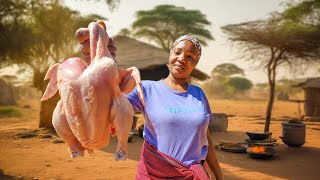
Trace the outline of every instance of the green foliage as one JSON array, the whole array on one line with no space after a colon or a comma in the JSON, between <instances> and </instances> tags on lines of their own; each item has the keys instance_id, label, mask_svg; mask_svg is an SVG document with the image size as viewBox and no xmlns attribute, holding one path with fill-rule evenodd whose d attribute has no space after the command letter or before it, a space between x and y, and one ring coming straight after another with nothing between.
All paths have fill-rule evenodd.
<instances>
[{"instance_id":1,"label":"green foliage","mask_svg":"<svg viewBox=\"0 0 320 180\"><path fill-rule=\"evenodd\" d=\"M225 83L223 87L225 95L228 97L233 97L236 93L236 89L232 86L230 86L226 84Z\"/></svg>"},{"instance_id":2,"label":"green foliage","mask_svg":"<svg viewBox=\"0 0 320 180\"><path fill-rule=\"evenodd\" d=\"M319 13L320 7L320 0L309 0L307 1L302 1L298 3L293 3L289 4L288 8L283 12L282 13L283 18L288 21L292 21L300 24L304 24L313 25L319 27L320 19Z\"/></svg>"},{"instance_id":3,"label":"green foliage","mask_svg":"<svg viewBox=\"0 0 320 180\"><path fill-rule=\"evenodd\" d=\"M275 92L278 93L282 93L280 92L287 94L291 96L293 96L298 93L302 91L302 88L298 87L293 87L303 81L301 79L299 80L281 79L276 82ZM259 83L254 85L256 86L256 87L262 90L268 90L269 88L269 87L268 83Z\"/></svg>"},{"instance_id":4,"label":"green foliage","mask_svg":"<svg viewBox=\"0 0 320 180\"><path fill-rule=\"evenodd\" d=\"M250 89L253 85L251 81L243 77L232 77L235 75L240 75L244 76L244 70L238 67L237 65L229 63L224 63L216 66L211 72L211 80L209 81L203 86L208 93L210 94L214 94L215 96L226 97L234 97L238 94L243 94L245 91Z\"/></svg>"},{"instance_id":5,"label":"green foliage","mask_svg":"<svg viewBox=\"0 0 320 180\"><path fill-rule=\"evenodd\" d=\"M252 88L253 85L251 81L243 77L232 77L228 80L227 84L231 87L232 87L237 91L243 92L248 90Z\"/></svg>"},{"instance_id":6,"label":"green foliage","mask_svg":"<svg viewBox=\"0 0 320 180\"><path fill-rule=\"evenodd\" d=\"M244 75L244 73L243 69L239 68L237 65L229 63L222 63L224 64L220 64L215 67L211 72L211 76L222 75L220 76L225 76L240 75Z\"/></svg>"},{"instance_id":7,"label":"green foliage","mask_svg":"<svg viewBox=\"0 0 320 180\"><path fill-rule=\"evenodd\" d=\"M282 25L281 30L290 37L294 37L289 39L291 41L290 44L294 44L306 47L301 54L300 52L298 57L308 58L310 55L317 58L319 57L320 32L320 0L305 0L303 1L299 1L295 3L290 3L287 9L281 13L282 17L281 18ZM295 43L300 42L301 43Z\"/></svg>"},{"instance_id":8,"label":"green foliage","mask_svg":"<svg viewBox=\"0 0 320 180\"><path fill-rule=\"evenodd\" d=\"M257 83L255 86L259 88L265 89L263 88L268 88L269 84L267 83Z\"/></svg>"},{"instance_id":9,"label":"green foliage","mask_svg":"<svg viewBox=\"0 0 320 180\"><path fill-rule=\"evenodd\" d=\"M104 18L97 15L91 15L84 17L80 16L79 12L70 9L61 5L58 0L9 0L0 2L0 9L4 10L3 15L0 20L0 40L7 43L1 43L0 50L0 66L6 66L14 64L26 66L33 70L33 86L41 90L43 86L43 78L48 68L53 64L64 60L75 55L78 49L78 44L74 35L75 32L78 28L87 26L89 22Z\"/></svg>"},{"instance_id":10,"label":"green foliage","mask_svg":"<svg viewBox=\"0 0 320 180\"><path fill-rule=\"evenodd\" d=\"M173 5L158 5L154 9L145 11L137 11L137 20L133 23L132 27L134 31L134 35L138 37L142 37L154 42L164 49L168 51L170 50L173 43L177 38L184 34L195 35L199 40L201 44L206 45L208 40L214 40L210 32L207 28L211 23L207 19L205 15L198 10L188 10L182 7L177 7Z\"/></svg>"},{"instance_id":11,"label":"green foliage","mask_svg":"<svg viewBox=\"0 0 320 180\"><path fill-rule=\"evenodd\" d=\"M120 0L105 0L106 4L107 4L109 9L111 12L117 8L120 2Z\"/></svg>"},{"instance_id":12,"label":"green foliage","mask_svg":"<svg viewBox=\"0 0 320 180\"><path fill-rule=\"evenodd\" d=\"M231 98L233 98L239 96L243 98L245 97L245 92L249 91L253 86L253 84L250 80L243 77L234 77L222 76L218 75L213 77L212 78L211 80L206 82L202 87L209 95L209 97L211 93L214 97Z\"/></svg>"},{"instance_id":13,"label":"green foliage","mask_svg":"<svg viewBox=\"0 0 320 180\"><path fill-rule=\"evenodd\" d=\"M21 117L22 114L21 113L15 106L0 106L0 117Z\"/></svg>"},{"instance_id":14,"label":"green foliage","mask_svg":"<svg viewBox=\"0 0 320 180\"><path fill-rule=\"evenodd\" d=\"M26 9L30 7L27 4L31 1L22 1L12 0L10 1L0 1L0 60L0 67L2 67L11 64L5 61L11 57L14 59L18 59L18 57L23 56L27 54L25 48L33 43L32 33L30 29L25 22L24 19L29 15ZM20 61L15 61L18 62Z\"/></svg>"},{"instance_id":15,"label":"green foliage","mask_svg":"<svg viewBox=\"0 0 320 180\"><path fill-rule=\"evenodd\" d=\"M130 37L131 36L131 32L128 28L124 28L122 29L121 29L119 33L118 34L118 35Z\"/></svg>"}]
</instances>

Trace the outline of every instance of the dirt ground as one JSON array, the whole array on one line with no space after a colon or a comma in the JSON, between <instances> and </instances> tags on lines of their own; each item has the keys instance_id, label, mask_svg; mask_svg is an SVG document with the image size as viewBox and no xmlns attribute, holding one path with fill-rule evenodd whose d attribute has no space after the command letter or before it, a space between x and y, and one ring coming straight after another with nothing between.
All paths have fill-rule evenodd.
<instances>
[{"instance_id":1,"label":"dirt ground","mask_svg":"<svg viewBox=\"0 0 320 180\"><path fill-rule=\"evenodd\" d=\"M135 136L129 146L129 159L123 162L116 162L113 158L114 152L116 148L116 138L112 138L110 145L97 151L90 157L87 153L84 158L71 159L68 154L66 144L62 142L50 129L38 129L39 109L40 105L38 100L27 100L20 101L19 106L23 115L21 118L0 118L0 179L62 179L113 179L122 180L134 179L138 162L140 150L143 140L140 136ZM245 154L225 152L218 149L216 150L218 158L224 173L226 180L238 179L236 180L266 179L315 180L319 178L320 174L320 122L304 122L307 124L306 135L306 143L300 148L289 147L283 143L279 137L282 135L282 128L281 124L284 116L298 117L298 106L296 103L284 102L276 102L274 106L272 122L270 128L272 133L272 138L277 139L279 145L275 147L277 154L273 159L267 160L256 160ZM262 132L264 127L264 119L267 102L263 101L212 100L210 102L212 111L218 113L226 113L233 116L229 118L228 133L216 132L212 133L215 145L221 140L232 142L242 142L247 138L246 131L251 131ZM138 125L144 121L141 116L138 121ZM27 103L32 108L23 108Z\"/></svg>"}]
</instances>

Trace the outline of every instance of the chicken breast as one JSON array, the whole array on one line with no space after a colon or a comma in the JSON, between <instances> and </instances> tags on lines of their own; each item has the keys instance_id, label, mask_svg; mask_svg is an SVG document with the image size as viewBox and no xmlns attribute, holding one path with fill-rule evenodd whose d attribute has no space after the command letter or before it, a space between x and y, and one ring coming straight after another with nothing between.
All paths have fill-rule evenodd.
<instances>
[{"instance_id":1,"label":"chicken breast","mask_svg":"<svg viewBox=\"0 0 320 180\"><path fill-rule=\"evenodd\" d=\"M98 149L109 144L110 134L117 136L118 142L115 157L116 160L125 160L128 154L127 143L129 134L132 126L133 112L132 106L122 93L121 89L131 83L130 78L134 78L140 87L140 74L137 68L131 68L128 72L132 72L122 77L116 62L112 57L107 48L107 34L103 28L97 23L90 23L88 27L90 35L91 57L91 61L89 65L79 58L70 58L60 64L53 65L48 71L45 78L50 80L46 90L41 100L45 100L53 96L58 89L62 99L57 104L52 116L53 125L59 136L66 141L70 154L72 158L83 156L85 150L87 149L89 153L93 153L93 149ZM141 87L138 89L142 95Z\"/></svg>"}]
</instances>

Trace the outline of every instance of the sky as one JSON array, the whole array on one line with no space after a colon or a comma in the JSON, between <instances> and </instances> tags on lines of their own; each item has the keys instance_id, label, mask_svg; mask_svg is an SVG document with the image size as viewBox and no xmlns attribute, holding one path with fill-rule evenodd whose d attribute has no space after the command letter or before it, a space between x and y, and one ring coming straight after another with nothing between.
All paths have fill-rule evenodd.
<instances>
[{"instance_id":1,"label":"sky","mask_svg":"<svg viewBox=\"0 0 320 180\"><path fill-rule=\"evenodd\" d=\"M267 76L264 70L256 65L251 65L250 62L241 59L236 46L232 46L231 42L227 40L227 36L221 31L220 27L226 25L267 18L272 12L277 11L281 12L285 7L280 3L285 0L196 0L198 1L190 0L121 0L119 7L114 12L110 12L104 0L99 1L95 0L62 0L63 3L70 8L78 11L84 15L95 13L107 18L107 27L109 35L112 36L116 35L122 28L130 28L136 18L135 13L140 10L149 10L154 8L155 6L165 4L171 4L189 9L194 9L199 10L206 15L207 19L211 22L211 26L207 28L212 32L212 34L215 40L208 43L208 46L203 47L202 56L197 66L197 68L209 74L216 65L224 63L233 63L245 70L246 77L255 83L263 82L267 82ZM286 69L281 69L278 74L278 79L285 76L290 79L297 78L297 74Z\"/></svg>"},{"instance_id":2,"label":"sky","mask_svg":"<svg viewBox=\"0 0 320 180\"><path fill-rule=\"evenodd\" d=\"M72 9L77 10L84 14L96 13L104 17L108 18L107 25L108 31L111 36L115 35L123 28L129 28L136 18L135 13L140 10L149 10L154 8L155 6L163 4L171 4L189 9L193 9L200 10L212 24L208 27L215 39L214 41L210 41L206 47L203 47L203 53L200 61L197 66L197 68L209 74L216 65L223 63L233 63L245 70L246 77L255 83L263 82L267 82L267 75L263 70L255 65L250 65L249 62L240 59L240 55L237 51L236 47L232 45L230 41L228 41L226 35L222 33L220 27L230 24L238 23L260 19L267 18L271 12L284 10L284 6L280 4L282 0L196 0L198 1L190 0L121 0L119 7L113 12L109 12L104 0L97 2L94 0L64 0L64 3ZM280 78L286 75L289 76L293 76L291 74L282 72L277 76Z\"/></svg>"}]
</instances>

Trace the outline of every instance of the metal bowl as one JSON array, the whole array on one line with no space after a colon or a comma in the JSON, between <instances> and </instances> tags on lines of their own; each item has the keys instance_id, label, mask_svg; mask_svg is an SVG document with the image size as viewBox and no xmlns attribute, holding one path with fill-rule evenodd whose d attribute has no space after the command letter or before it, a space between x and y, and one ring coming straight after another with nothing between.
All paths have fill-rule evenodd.
<instances>
[{"instance_id":1,"label":"metal bowl","mask_svg":"<svg viewBox=\"0 0 320 180\"><path fill-rule=\"evenodd\" d=\"M247 132L245 133L249 136L250 140L262 140L269 139L271 137L272 133L270 132L263 133L253 132Z\"/></svg>"}]
</instances>

